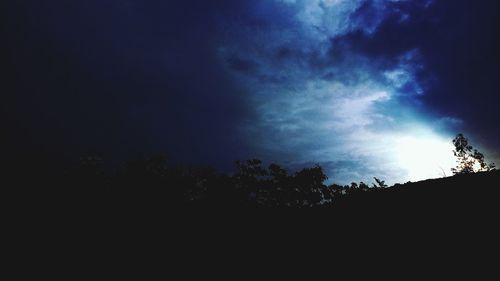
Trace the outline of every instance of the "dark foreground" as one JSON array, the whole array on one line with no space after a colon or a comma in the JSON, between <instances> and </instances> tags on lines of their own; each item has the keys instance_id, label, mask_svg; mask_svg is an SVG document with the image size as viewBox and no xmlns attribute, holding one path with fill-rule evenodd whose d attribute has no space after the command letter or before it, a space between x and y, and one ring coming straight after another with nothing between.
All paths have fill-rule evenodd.
<instances>
[{"instance_id":1,"label":"dark foreground","mask_svg":"<svg viewBox=\"0 0 500 281\"><path fill-rule=\"evenodd\" d=\"M28 258L43 266L40 272L62 272L61 268L69 269L71 275L88 272L97 268L109 269L112 263L129 264L130 268L117 268L118 272L128 272L138 265L149 267L169 268L167 275L179 274L190 276L200 271L204 274L231 275L228 267L245 276L270 269L280 276L302 272L302 278L343 274L350 276L379 275L397 277L420 277L424 278L457 276L475 278L489 276L496 271L499 233L498 229L500 170L486 173L463 175L388 187L357 188L333 187L333 202L312 207L277 206L276 202L301 199L304 194L261 193L249 199L227 182L228 178L215 178L212 183L219 183L222 190L208 191L204 196L192 195L195 199L188 201L179 201L184 195L176 189L166 191L162 188L136 189L137 185L153 187L156 181L145 182L143 177L120 178L119 183L86 176L75 182L75 175L62 179L37 177L21 179L17 182L51 183L54 185L17 186L17 200L4 193L10 205L5 215L15 223L5 229L15 237L3 238L16 247L11 260ZM255 198L265 199L263 195L268 195L273 204L256 204ZM147 271L139 271L139 276L144 276Z\"/></svg>"},{"instance_id":2,"label":"dark foreground","mask_svg":"<svg viewBox=\"0 0 500 281\"><path fill-rule=\"evenodd\" d=\"M37 174L18 172L6 176L14 179L4 189L5 198L10 199L9 194L14 192L21 212L51 212L55 215L71 214L82 217L92 217L98 220L138 219L148 221L166 217L182 221L186 217L198 218L204 216L218 218L235 216L235 222L244 221L243 217L269 220L272 213L298 218L305 215L309 220L319 218L319 225L330 225L330 221L347 219L351 217L380 219L391 218L403 223L412 218L420 218L431 221L453 222L464 221L498 221L500 171L458 175L450 177L396 185L389 187L378 180L370 186L363 183L346 186L333 185L327 186L322 183L326 178L320 166L304 169L292 175L277 165L262 170L259 162L248 161L239 164L237 172L231 176L217 174L209 169L175 168L164 168L163 164L149 160L130 164L120 172L109 176L91 164L56 176L45 172Z\"/></svg>"}]
</instances>

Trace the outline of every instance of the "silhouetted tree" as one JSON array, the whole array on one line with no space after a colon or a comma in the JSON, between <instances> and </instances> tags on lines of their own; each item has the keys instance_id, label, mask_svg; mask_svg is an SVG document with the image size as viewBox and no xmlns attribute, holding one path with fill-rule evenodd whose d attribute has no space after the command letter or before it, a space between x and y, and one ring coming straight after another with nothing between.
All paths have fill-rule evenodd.
<instances>
[{"instance_id":1,"label":"silhouetted tree","mask_svg":"<svg viewBox=\"0 0 500 281\"><path fill-rule=\"evenodd\" d=\"M374 178L375 182L376 180L377 185L373 184L374 187L377 188L385 188L388 186L384 183L386 182L375 177Z\"/></svg>"},{"instance_id":2,"label":"silhouetted tree","mask_svg":"<svg viewBox=\"0 0 500 281\"><path fill-rule=\"evenodd\" d=\"M282 181L288 177L288 175L287 171L278 165L273 163L269 165L269 173L272 178L277 182L281 182Z\"/></svg>"},{"instance_id":3,"label":"silhouetted tree","mask_svg":"<svg viewBox=\"0 0 500 281\"><path fill-rule=\"evenodd\" d=\"M235 177L240 178L249 178L256 179L259 177L268 175L268 173L262 166L262 161L261 161L257 159L250 159L252 160L240 161L236 161L236 169Z\"/></svg>"},{"instance_id":4,"label":"silhouetted tree","mask_svg":"<svg viewBox=\"0 0 500 281\"><path fill-rule=\"evenodd\" d=\"M291 178L288 173L285 169L276 164L272 163L269 167L269 174L271 177L270 184L266 190L267 200L267 205L275 206L279 206L284 205L291 200L293 191L291 185Z\"/></svg>"},{"instance_id":5,"label":"silhouetted tree","mask_svg":"<svg viewBox=\"0 0 500 281\"><path fill-rule=\"evenodd\" d=\"M365 190L369 189L369 186L363 182L360 182L359 187L360 189Z\"/></svg>"},{"instance_id":6,"label":"silhouetted tree","mask_svg":"<svg viewBox=\"0 0 500 281\"><path fill-rule=\"evenodd\" d=\"M320 203L324 199L326 186L323 185L323 183L328 177L324 173L322 167L318 165L311 168L305 168L295 174L294 182L295 186L296 193L299 197L299 204L306 206L314 205Z\"/></svg>"},{"instance_id":7,"label":"silhouetted tree","mask_svg":"<svg viewBox=\"0 0 500 281\"><path fill-rule=\"evenodd\" d=\"M495 165L493 163L487 164L484 159L484 155L470 145L467 138L463 134L459 133L452 141L455 147L453 151L454 155L458 158L456 167L451 169L454 174L465 174L483 171L490 171L495 169Z\"/></svg>"},{"instance_id":8,"label":"silhouetted tree","mask_svg":"<svg viewBox=\"0 0 500 281\"><path fill-rule=\"evenodd\" d=\"M244 161L236 161L236 171L233 177L237 193L240 200L243 200L244 203L257 203L261 185L263 184L262 178L268 175L268 173L266 169L262 167L262 161L255 159L252 159Z\"/></svg>"}]
</instances>

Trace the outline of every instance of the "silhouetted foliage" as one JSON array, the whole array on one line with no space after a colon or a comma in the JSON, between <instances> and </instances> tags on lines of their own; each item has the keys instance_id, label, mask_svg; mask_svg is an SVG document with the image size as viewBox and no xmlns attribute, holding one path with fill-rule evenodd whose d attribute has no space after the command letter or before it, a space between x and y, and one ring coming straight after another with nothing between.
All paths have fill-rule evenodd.
<instances>
[{"instance_id":1,"label":"silhouetted foliage","mask_svg":"<svg viewBox=\"0 0 500 281\"><path fill-rule=\"evenodd\" d=\"M452 141L455 147L453 151L454 154L457 158L457 166L451 169L454 174L467 174L477 172L486 171L490 171L495 169L495 165L493 163L489 164L485 163L484 155L476 149L475 149L469 144L468 140L464 135L460 133Z\"/></svg>"},{"instance_id":2,"label":"silhouetted foliage","mask_svg":"<svg viewBox=\"0 0 500 281\"><path fill-rule=\"evenodd\" d=\"M363 182L353 182L349 185L332 184L328 186L323 183L328 179L320 165L304 168L292 173L274 162L265 168L261 160L255 159L235 162L235 169L232 175L220 173L209 167L190 167L173 165L160 156L130 161L113 173L105 171L102 158L95 156L81 158L77 166L68 170L59 178L54 178L50 182L57 194L65 197L65 202L78 202L83 205L87 205L91 202L100 202L119 209L162 209L183 206L196 206L207 208L232 209L262 207L267 208L284 207L301 208L334 206L338 208L363 204L369 205L375 202L365 200L387 200L390 196L386 195L382 198L380 194L396 194L395 190L404 190L409 186L417 186L421 184L409 182L388 187L384 180L374 177L375 182L371 187ZM459 134L453 141L455 145L454 155L459 159L457 168L453 169L454 174L468 174L478 171L494 171L494 164L485 164L484 155L472 147L463 135ZM421 201L430 200L422 197ZM23 170L24 175L29 171Z\"/></svg>"},{"instance_id":3,"label":"silhouetted foliage","mask_svg":"<svg viewBox=\"0 0 500 281\"><path fill-rule=\"evenodd\" d=\"M383 181L375 177L374 178L375 182L376 180L377 185L374 184L374 187L377 188L385 188L388 186L385 183L385 181Z\"/></svg>"},{"instance_id":4,"label":"silhouetted foliage","mask_svg":"<svg viewBox=\"0 0 500 281\"><path fill-rule=\"evenodd\" d=\"M363 182L360 182L359 187L361 189L366 190L370 187L368 185Z\"/></svg>"}]
</instances>

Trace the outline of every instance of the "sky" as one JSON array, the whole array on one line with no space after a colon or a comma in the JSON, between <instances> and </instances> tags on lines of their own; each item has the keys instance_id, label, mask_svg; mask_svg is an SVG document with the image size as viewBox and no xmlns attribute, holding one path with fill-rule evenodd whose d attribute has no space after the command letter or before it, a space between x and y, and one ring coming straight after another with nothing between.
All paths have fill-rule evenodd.
<instances>
[{"instance_id":1,"label":"sky","mask_svg":"<svg viewBox=\"0 0 500 281\"><path fill-rule=\"evenodd\" d=\"M47 155L54 161L61 162L94 153L113 163L161 153L174 163L213 166L222 171L230 171L235 160L253 158L281 164L291 171L316 164L323 166L330 182L348 184L353 181L371 183L374 176L391 184L452 175L450 170L455 164L451 139L462 131L491 163L500 160L500 131L498 126L500 47L500 5L498 1L392 0L333 0L149 1L127 0L45 1L23 0L4 4L2 58L5 69L1 109L7 134L3 141L6 154L15 157L20 154Z\"/></svg>"}]
</instances>

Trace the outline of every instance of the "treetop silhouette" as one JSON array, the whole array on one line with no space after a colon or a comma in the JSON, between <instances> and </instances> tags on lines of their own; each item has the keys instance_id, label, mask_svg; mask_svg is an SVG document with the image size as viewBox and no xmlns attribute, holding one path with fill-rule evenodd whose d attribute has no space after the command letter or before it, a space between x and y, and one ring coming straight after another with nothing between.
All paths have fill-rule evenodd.
<instances>
[{"instance_id":1,"label":"treetop silhouette","mask_svg":"<svg viewBox=\"0 0 500 281\"><path fill-rule=\"evenodd\" d=\"M495 164L493 163L488 164L485 162L484 155L476 149L471 145L470 145L468 140L463 134L459 133L452 141L455 147L453 151L455 157L457 157L457 166L451 169L454 175L461 174L468 174L476 172L490 171L495 170Z\"/></svg>"}]
</instances>

